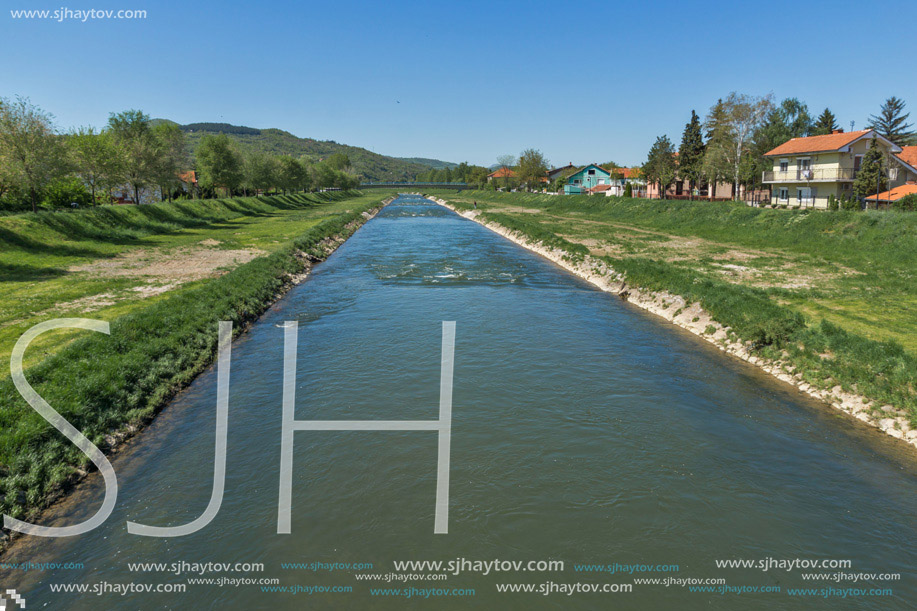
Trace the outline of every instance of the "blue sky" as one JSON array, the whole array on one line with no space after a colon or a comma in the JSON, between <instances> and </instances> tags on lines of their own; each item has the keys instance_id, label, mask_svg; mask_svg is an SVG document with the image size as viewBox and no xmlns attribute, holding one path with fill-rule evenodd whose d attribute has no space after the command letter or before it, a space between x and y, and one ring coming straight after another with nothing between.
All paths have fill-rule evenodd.
<instances>
[{"instance_id":1,"label":"blue sky","mask_svg":"<svg viewBox=\"0 0 917 611\"><path fill-rule=\"evenodd\" d=\"M0 20L0 97L23 95L55 115L60 126L104 125L109 112L133 108L180 122L220 121L257 127L278 127L298 135L362 146L385 154L493 164L497 156L535 146L556 164L614 160L625 165L640 163L657 135L668 134L677 145L692 108L703 116L716 99L731 92L801 98L815 115L828 105L846 130L853 119L859 129L890 94L905 99L917 124L917 38L908 29L917 19L917 4L911 0L888 2L681 2L677 1L583 2L365 2L77 0L5 0ZM147 9L145 20L91 20L87 22L13 19L7 9Z\"/></svg>"}]
</instances>

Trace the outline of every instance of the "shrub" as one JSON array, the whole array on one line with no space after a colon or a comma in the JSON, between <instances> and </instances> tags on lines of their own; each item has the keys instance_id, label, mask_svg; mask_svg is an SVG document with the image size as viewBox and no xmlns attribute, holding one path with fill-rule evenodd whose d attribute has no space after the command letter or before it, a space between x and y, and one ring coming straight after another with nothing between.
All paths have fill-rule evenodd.
<instances>
[{"instance_id":1,"label":"shrub","mask_svg":"<svg viewBox=\"0 0 917 611\"><path fill-rule=\"evenodd\" d=\"M893 208L900 211L913 211L917 210L917 194L910 194L892 203Z\"/></svg>"},{"instance_id":2,"label":"shrub","mask_svg":"<svg viewBox=\"0 0 917 611\"><path fill-rule=\"evenodd\" d=\"M91 196L88 190L82 182L77 177L71 177L58 180L52 183L46 187L42 203L43 206L54 209L69 208L72 202L83 206L91 204Z\"/></svg>"},{"instance_id":3,"label":"shrub","mask_svg":"<svg viewBox=\"0 0 917 611\"><path fill-rule=\"evenodd\" d=\"M840 206L837 198L834 194L830 194L828 200L828 210L835 211L839 210Z\"/></svg>"},{"instance_id":4,"label":"shrub","mask_svg":"<svg viewBox=\"0 0 917 611\"><path fill-rule=\"evenodd\" d=\"M840 209L848 211L860 211L861 207L860 203L857 199L844 195L840 202Z\"/></svg>"}]
</instances>

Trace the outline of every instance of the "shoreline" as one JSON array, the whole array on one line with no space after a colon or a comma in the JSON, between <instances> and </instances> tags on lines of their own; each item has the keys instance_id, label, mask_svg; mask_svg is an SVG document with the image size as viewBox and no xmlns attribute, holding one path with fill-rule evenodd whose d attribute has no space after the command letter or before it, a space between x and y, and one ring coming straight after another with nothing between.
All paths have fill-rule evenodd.
<instances>
[{"instance_id":1,"label":"shoreline","mask_svg":"<svg viewBox=\"0 0 917 611\"><path fill-rule=\"evenodd\" d=\"M544 245L492 221L479 220L480 210L462 211L436 196L427 196L429 200L454 212L464 218L473 221L524 248L549 260L605 292L611 293L694 334L722 351L749 363L811 397L869 425L889 436L917 448L917 430L911 427L904 413L890 405L880 405L866 397L842 390L839 386L828 389L816 388L804 381L799 374L794 374L792 365L752 354L744 342L728 340L729 329L715 320L696 303L687 303L681 295L660 291L648 291L627 284L626 277L603 262L587 254L581 262L573 262L566 251ZM885 417L873 415L876 410L883 412ZM706 333L712 325L714 333Z\"/></svg>"},{"instance_id":2,"label":"shoreline","mask_svg":"<svg viewBox=\"0 0 917 611\"><path fill-rule=\"evenodd\" d=\"M370 209L363 211L358 218L345 225L343 231L325 237L317 245L322 251L322 256L316 256L297 249L292 255L302 263L302 269L297 274L287 274L282 278L283 284L273 296L260 305L261 311L254 317L235 327L232 339L234 341L246 333L266 312L292 289L306 280L315 265L325 260L356 233L358 229L378 214L383 208L394 200L397 196L389 196ZM214 352L183 386L176 389L163 399L153 415L139 423L129 423L106 434L104 447L100 447L107 458L111 458L130 448L140 438L140 434L156 420L175 398L187 389L200 375L214 364L216 353ZM79 491L89 477L99 471L75 470L66 485L56 490L46 498L44 506L25 518L30 522L40 521L51 514ZM23 534L0 527L0 556L4 555Z\"/></svg>"}]
</instances>

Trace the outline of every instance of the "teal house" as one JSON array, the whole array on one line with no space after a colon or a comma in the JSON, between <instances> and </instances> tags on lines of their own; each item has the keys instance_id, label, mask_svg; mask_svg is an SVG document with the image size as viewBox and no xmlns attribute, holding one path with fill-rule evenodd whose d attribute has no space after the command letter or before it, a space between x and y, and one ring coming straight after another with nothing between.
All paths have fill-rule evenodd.
<instances>
[{"instance_id":1,"label":"teal house","mask_svg":"<svg viewBox=\"0 0 917 611\"><path fill-rule=\"evenodd\" d=\"M564 194L578 194L591 192L591 190L600 185L612 185L611 172L595 164L590 164L578 170L567 178L567 183L564 187Z\"/></svg>"}]
</instances>

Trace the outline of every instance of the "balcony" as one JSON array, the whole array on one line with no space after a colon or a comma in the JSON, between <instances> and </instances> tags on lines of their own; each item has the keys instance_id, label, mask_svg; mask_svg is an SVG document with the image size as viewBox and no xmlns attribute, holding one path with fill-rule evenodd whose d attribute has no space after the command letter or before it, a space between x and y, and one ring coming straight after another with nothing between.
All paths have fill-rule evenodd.
<instances>
[{"instance_id":1,"label":"balcony","mask_svg":"<svg viewBox=\"0 0 917 611\"><path fill-rule=\"evenodd\" d=\"M765 183L789 183L800 182L804 183L815 182L836 182L853 181L857 173L857 170L846 168L810 168L808 169L798 169L782 171L764 171L762 181Z\"/></svg>"}]
</instances>

